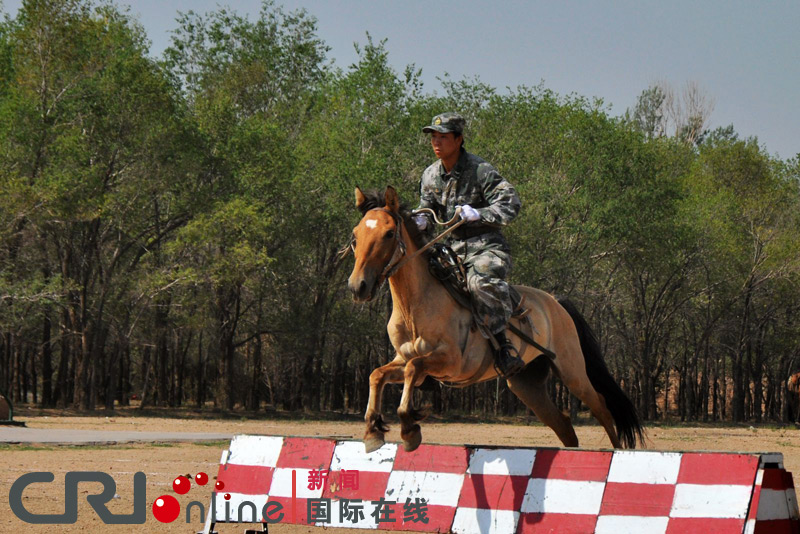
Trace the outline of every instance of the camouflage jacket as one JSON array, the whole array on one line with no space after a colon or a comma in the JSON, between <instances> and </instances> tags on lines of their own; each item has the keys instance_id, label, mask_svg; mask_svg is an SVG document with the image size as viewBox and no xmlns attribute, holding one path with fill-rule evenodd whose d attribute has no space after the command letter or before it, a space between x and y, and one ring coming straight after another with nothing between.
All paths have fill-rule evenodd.
<instances>
[{"instance_id":1,"label":"camouflage jacket","mask_svg":"<svg viewBox=\"0 0 800 534\"><path fill-rule=\"evenodd\" d=\"M481 217L479 221L464 224L452 234L455 241L481 236L484 241L502 244L504 249L508 247L500 231L501 227L511 222L519 212L521 203L513 186L499 174L493 166L481 158L462 150L459 159L450 173L446 172L441 161L434 163L423 172L420 184L420 201L419 208L431 208L440 220L450 220L455 213L456 206L468 204L477 210Z\"/></svg>"}]
</instances>

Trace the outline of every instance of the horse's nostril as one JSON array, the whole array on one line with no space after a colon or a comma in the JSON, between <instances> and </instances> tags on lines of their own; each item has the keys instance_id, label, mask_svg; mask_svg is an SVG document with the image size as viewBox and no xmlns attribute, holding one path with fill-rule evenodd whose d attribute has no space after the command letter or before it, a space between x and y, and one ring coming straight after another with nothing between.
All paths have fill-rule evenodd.
<instances>
[{"instance_id":1,"label":"horse's nostril","mask_svg":"<svg viewBox=\"0 0 800 534\"><path fill-rule=\"evenodd\" d=\"M365 280L361 280L360 282L352 282L348 284L348 286L354 297L359 298L363 297L366 292L367 288L367 284Z\"/></svg>"}]
</instances>

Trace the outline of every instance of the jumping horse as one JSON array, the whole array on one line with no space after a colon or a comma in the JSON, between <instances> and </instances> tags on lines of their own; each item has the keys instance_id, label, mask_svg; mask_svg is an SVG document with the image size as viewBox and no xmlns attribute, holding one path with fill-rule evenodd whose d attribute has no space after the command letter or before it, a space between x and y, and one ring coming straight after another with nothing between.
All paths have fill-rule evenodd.
<instances>
[{"instance_id":1,"label":"jumping horse","mask_svg":"<svg viewBox=\"0 0 800 534\"><path fill-rule=\"evenodd\" d=\"M422 438L419 422L426 416L413 406L413 391L429 376L448 385L466 385L498 378L490 345L475 327L471 312L456 302L439 280L430 274L425 256L416 253L425 243L412 218L412 212L401 206L396 190L390 186L383 195L355 190L356 205L363 217L354 229L350 244L355 260L348 286L356 302L370 301L388 278L394 308L387 326L390 340L396 352L395 359L371 372L364 441L366 451L371 452L381 447L388 428L381 415L382 393L386 383L404 383L398 412L404 449L412 452L420 445ZM548 395L545 386L551 367L571 392L584 402L604 428L614 448L635 448L637 443L644 445L643 430L633 405L610 374L603 360L598 343L591 329L574 305L535 288L516 286L528 311L528 336L516 336L511 330L506 333L527 365L523 371L507 380L509 388L542 422L551 427L565 447L578 447L578 440L569 418L558 410ZM526 327L524 319L512 319L520 331ZM535 341L540 349L524 341L525 337Z\"/></svg>"}]
</instances>

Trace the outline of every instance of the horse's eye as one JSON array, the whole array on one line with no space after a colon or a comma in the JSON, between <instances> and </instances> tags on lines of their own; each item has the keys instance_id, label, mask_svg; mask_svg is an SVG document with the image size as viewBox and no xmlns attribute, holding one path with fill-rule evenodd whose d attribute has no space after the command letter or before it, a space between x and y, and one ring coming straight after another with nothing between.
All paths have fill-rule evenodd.
<instances>
[{"instance_id":1,"label":"horse's eye","mask_svg":"<svg viewBox=\"0 0 800 534\"><path fill-rule=\"evenodd\" d=\"M394 231L390 230L385 236L386 239L391 239L395 236Z\"/></svg>"}]
</instances>

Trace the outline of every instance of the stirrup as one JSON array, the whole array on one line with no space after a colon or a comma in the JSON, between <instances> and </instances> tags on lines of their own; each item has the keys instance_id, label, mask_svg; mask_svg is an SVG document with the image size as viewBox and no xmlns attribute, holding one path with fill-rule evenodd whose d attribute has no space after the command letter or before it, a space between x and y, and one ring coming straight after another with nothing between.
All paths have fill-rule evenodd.
<instances>
[{"instance_id":1,"label":"stirrup","mask_svg":"<svg viewBox=\"0 0 800 534\"><path fill-rule=\"evenodd\" d=\"M526 365L520 356L518 351L510 341L503 335L504 343L499 347L494 359L494 368L498 375L506 379L510 378L517 374L524 369ZM501 359L506 365L505 370L501 366ZM507 355L504 356L504 351Z\"/></svg>"}]
</instances>

